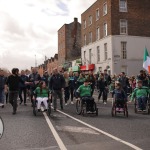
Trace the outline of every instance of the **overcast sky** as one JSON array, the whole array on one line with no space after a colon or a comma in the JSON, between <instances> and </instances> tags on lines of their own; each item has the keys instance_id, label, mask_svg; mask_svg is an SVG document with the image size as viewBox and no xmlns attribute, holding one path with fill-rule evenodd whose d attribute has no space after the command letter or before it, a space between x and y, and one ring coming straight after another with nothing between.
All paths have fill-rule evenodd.
<instances>
[{"instance_id":1,"label":"overcast sky","mask_svg":"<svg viewBox=\"0 0 150 150\"><path fill-rule=\"evenodd\" d=\"M96 0L0 0L0 67L5 67L9 69L14 67L18 67L19 69L23 69L30 68L30 66L35 66L35 54L36 56L38 65L43 63L45 54L49 58L54 56L54 54L58 52L57 37L57 31L63 24L73 22L74 17L78 17L80 23L81 21L81 15L89 6L93 4Z\"/></svg>"}]
</instances>

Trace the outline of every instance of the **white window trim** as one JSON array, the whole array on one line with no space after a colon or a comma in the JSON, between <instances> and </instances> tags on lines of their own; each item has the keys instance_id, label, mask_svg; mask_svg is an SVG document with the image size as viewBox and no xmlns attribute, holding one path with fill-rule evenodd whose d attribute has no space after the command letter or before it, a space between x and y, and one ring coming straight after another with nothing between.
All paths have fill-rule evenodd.
<instances>
[{"instance_id":1,"label":"white window trim","mask_svg":"<svg viewBox=\"0 0 150 150\"><path fill-rule=\"evenodd\" d=\"M92 43L92 32L93 31L89 32L89 44ZM91 40L90 41L90 39L91 39Z\"/></svg>"},{"instance_id":2,"label":"white window trim","mask_svg":"<svg viewBox=\"0 0 150 150\"><path fill-rule=\"evenodd\" d=\"M127 60L127 41L121 41L121 59L126 60ZM124 50L122 48L122 43L125 43L126 45L126 51L125 49L126 54L126 58L124 58L123 53Z\"/></svg>"},{"instance_id":3,"label":"white window trim","mask_svg":"<svg viewBox=\"0 0 150 150\"><path fill-rule=\"evenodd\" d=\"M96 41L100 40L100 27L99 26L96 28ZM97 29L99 28L99 34L97 33ZM99 35L97 36L97 35ZM98 38L97 38L98 37Z\"/></svg>"},{"instance_id":4,"label":"white window trim","mask_svg":"<svg viewBox=\"0 0 150 150\"><path fill-rule=\"evenodd\" d=\"M83 20L83 29L86 29L86 20Z\"/></svg>"},{"instance_id":5,"label":"white window trim","mask_svg":"<svg viewBox=\"0 0 150 150\"><path fill-rule=\"evenodd\" d=\"M103 24L103 37L109 36L108 35L108 26L106 22ZM104 26L106 23L106 36L105 33L105 26Z\"/></svg>"},{"instance_id":6,"label":"white window trim","mask_svg":"<svg viewBox=\"0 0 150 150\"><path fill-rule=\"evenodd\" d=\"M128 12L127 4L127 0L126 1L126 6L124 10L122 9L124 8L120 7L121 0L119 0L119 12Z\"/></svg>"},{"instance_id":7,"label":"white window trim","mask_svg":"<svg viewBox=\"0 0 150 150\"><path fill-rule=\"evenodd\" d=\"M93 19L91 14L89 17L89 26L92 25L92 19ZM90 20L91 17L91 22Z\"/></svg>"},{"instance_id":8,"label":"white window trim","mask_svg":"<svg viewBox=\"0 0 150 150\"><path fill-rule=\"evenodd\" d=\"M108 57L108 45L107 43L104 43L104 61L107 61ZM107 50L106 48L107 51L105 51L105 44L106 46ZM106 53L107 52L107 58L105 57L106 55L105 56Z\"/></svg>"},{"instance_id":9,"label":"white window trim","mask_svg":"<svg viewBox=\"0 0 150 150\"><path fill-rule=\"evenodd\" d=\"M98 46L97 47L97 63L99 63L101 59L100 58L100 46ZM98 47L99 47L99 54L98 51Z\"/></svg>"},{"instance_id":10,"label":"white window trim","mask_svg":"<svg viewBox=\"0 0 150 150\"><path fill-rule=\"evenodd\" d=\"M107 3L106 1L103 5L103 16L107 15L108 11L107 7ZM104 10L104 5L106 5L106 13Z\"/></svg>"},{"instance_id":11,"label":"white window trim","mask_svg":"<svg viewBox=\"0 0 150 150\"><path fill-rule=\"evenodd\" d=\"M84 36L84 46L88 45L87 44L87 39L85 38L87 38L85 33Z\"/></svg>"},{"instance_id":12,"label":"white window trim","mask_svg":"<svg viewBox=\"0 0 150 150\"><path fill-rule=\"evenodd\" d=\"M128 21L125 19L120 19L120 35L127 35L128 33ZM121 22L122 20L126 21L126 33L121 33Z\"/></svg>"},{"instance_id":13,"label":"white window trim","mask_svg":"<svg viewBox=\"0 0 150 150\"><path fill-rule=\"evenodd\" d=\"M96 21L98 21L100 17L100 12L98 7L96 10ZM97 10L99 12L99 16L97 18Z\"/></svg>"}]
</instances>

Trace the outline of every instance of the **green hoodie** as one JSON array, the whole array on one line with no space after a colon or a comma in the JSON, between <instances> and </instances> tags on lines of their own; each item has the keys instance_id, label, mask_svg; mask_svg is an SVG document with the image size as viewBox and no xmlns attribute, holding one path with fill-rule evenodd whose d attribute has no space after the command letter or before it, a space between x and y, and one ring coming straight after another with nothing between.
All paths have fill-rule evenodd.
<instances>
[{"instance_id":1,"label":"green hoodie","mask_svg":"<svg viewBox=\"0 0 150 150\"><path fill-rule=\"evenodd\" d=\"M135 97L138 98L143 96L147 97L148 95L149 93L150 95L150 89L148 87L142 86L143 87L139 88L138 87L134 89L134 91L132 93L131 97L131 101L133 101Z\"/></svg>"},{"instance_id":2,"label":"green hoodie","mask_svg":"<svg viewBox=\"0 0 150 150\"><path fill-rule=\"evenodd\" d=\"M34 92L37 96L38 97L43 97L41 98L48 97L48 95L49 91L46 89L42 89L42 91L40 91L40 87L37 87Z\"/></svg>"},{"instance_id":3,"label":"green hoodie","mask_svg":"<svg viewBox=\"0 0 150 150\"><path fill-rule=\"evenodd\" d=\"M92 86L87 85L89 86L81 85L77 90L77 92L79 92L81 97L90 96L91 96L91 90L92 92L91 87Z\"/></svg>"}]
</instances>

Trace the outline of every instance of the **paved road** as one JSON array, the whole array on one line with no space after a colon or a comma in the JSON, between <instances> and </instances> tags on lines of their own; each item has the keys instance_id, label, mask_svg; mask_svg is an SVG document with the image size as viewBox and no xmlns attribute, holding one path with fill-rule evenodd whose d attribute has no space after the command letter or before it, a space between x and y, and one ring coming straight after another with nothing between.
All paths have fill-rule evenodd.
<instances>
[{"instance_id":1,"label":"paved road","mask_svg":"<svg viewBox=\"0 0 150 150\"><path fill-rule=\"evenodd\" d=\"M99 115L98 117L90 115L85 117L81 116L75 114L75 105L70 104L64 107L64 111L53 112L49 119L45 113L40 113L35 117L33 116L32 111L30 104L27 106L19 106L17 114L13 116L12 113L12 109L9 104L3 109L0 108L0 114L4 121L5 127L5 131L3 136L0 142L0 150L60 150L60 146L62 149L75 150L109 150L116 149L123 150L138 149L150 150L150 115L142 114L135 114L133 111L133 104L129 104L129 118L127 118L122 115L112 118L111 115L111 102L109 101L106 106L101 103L102 102L98 103L99 111ZM98 97L97 96L96 92L94 96Z\"/></svg>"}]
</instances>

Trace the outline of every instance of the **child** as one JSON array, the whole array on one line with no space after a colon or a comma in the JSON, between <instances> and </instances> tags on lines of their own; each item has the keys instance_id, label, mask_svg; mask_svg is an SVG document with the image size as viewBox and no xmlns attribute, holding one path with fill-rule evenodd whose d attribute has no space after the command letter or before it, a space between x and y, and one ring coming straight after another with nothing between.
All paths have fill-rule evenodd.
<instances>
[{"instance_id":1,"label":"child","mask_svg":"<svg viewBox=\"0 0 150 150\"><path fill-rule=\"evenodd\" d=\"M112 94L112 95L114 98L117 106L116 111L123 111L123 108L126 101L126 95L123 89L122 88L120 83L116 83L115 88L115 89Z\"/></svg>"}]
</instances>

